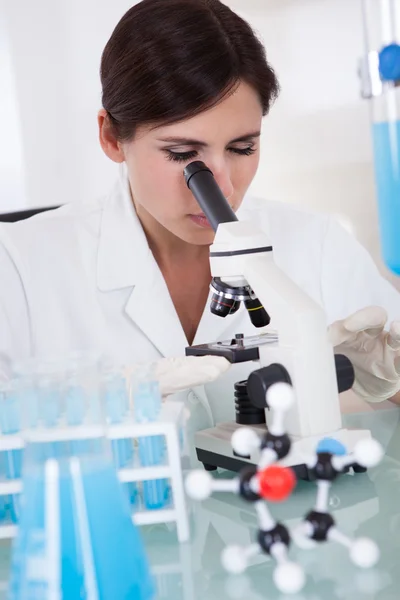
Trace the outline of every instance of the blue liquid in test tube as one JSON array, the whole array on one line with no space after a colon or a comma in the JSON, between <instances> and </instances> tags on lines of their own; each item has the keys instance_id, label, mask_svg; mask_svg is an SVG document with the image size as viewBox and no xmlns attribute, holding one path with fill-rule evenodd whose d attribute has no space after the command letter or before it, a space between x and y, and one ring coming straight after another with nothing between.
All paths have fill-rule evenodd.
<instances>
[{"instance_id":1,"label":"blue liquid in test tube","mask_svg":"<svg viewBox=\"0 0 400 600\"><path fill-rule=\"evenodd\" d=\"M6 514L8 503L7 504L8 499L8 495L0 495L0 525L3 525L6 518ZM0 452L0 479L3 480L5 479L6 470L5 463L5 452Z\"/></svg>"},{"instance_id":2,"label":"blue liquid in test tube","mask_svg":"<svg viewBox=\"0 0 400 600\"><path fill-rule=\"evenodd\" d=\"M373 136L375 168L380 226L382 252L385 263L395 274L400 275L400 121L391 121L389 122L377 122L373 124Z\"/></svg>"},{"instance_id":3,"label":"blue liquid in test tube","mask_svg":"<svg viewBox=\"0 0 400 600\"><path fill-rule=\"evenodd\" d=\"M83 424L86 410L86 398L84 389L75 382L69 381L66 385L65 395L66 399L66 406L67 422L69 426L75 426L79 427ZM74 455L78 455L85 452L87 444L86 440L82 439L77 439L72 441L71 442L71 448Z\"/></svg>"},{"instance_id":4,"label":"blue liquid in test tube","mask_svg":"<svg viewBox=\"0 0 400 600\"><path fill-rule=\"evenodd\" d=\"M152 378L151 372L145 372L142 376L138 371L137 376L138 380L135 384L134 403L135 420L142 423L156 421L160 413L162 400L157 381ZM161 435L139 437L138 441L139 455L141 466L153 466L163 464L165 457L165 438ZM159 509L164 507L170 503L170 486L167 479L159 479L155 480L143 481L143 500L144 504L147 509Z\"/></svg>"},{"instance_id":5,"label":"blue liquid in test tube","mask_svg":"<svg viewBox=\"0 0 400 600\"><path fill-rule=\"evenodd\" d=\"M105 405L107 413L108 421L111 425L123 423L128 415L129 400L125 378L117 372L111 372L106 375L104 382ZM111 444L115 465L117 469L125 468L132 465L134 456L132 439L114 439ZM128 482L123 486L127 493L131 504L134 506L138 503L138 491L136 482Z\"/></svg>"},{"instance_id":6,"label":"blue liquid in test tube","mask_svg":"<svg viewBox=\"0 0 400 600\"><path fill-rule=\"evenodd\" d=\"M14 387L11 383L3 385L0 391L0 430L3 435L10 435L17 434L20 430L20 423L18 398ZM22 449L4 451L2 465L6 479L11 480L20 479L22 474L22 463L23 453ZM8 509L12 523L18 523L20 506L20 497L18 493L7 497L5 496L0 497L0 515L4 515L4 511Z\"/></svg>"}]
</instances>

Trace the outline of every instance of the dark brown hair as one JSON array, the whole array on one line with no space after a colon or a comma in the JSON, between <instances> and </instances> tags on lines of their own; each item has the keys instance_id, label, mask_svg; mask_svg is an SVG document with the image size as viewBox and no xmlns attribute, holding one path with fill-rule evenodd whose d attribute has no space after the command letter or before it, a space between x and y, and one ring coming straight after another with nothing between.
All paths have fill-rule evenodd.
<instances>
[{"instance_id":1,"label":"dark brown hair","mask_svg":"<svg viewBox=\"0 0 400 600\"><path fill-rule=\"evenodd\" d=\"M264 116L268 112L279 91L278 81L273 70L266 60L265 50L250 25L219 0L142 0L128 11L117 25L103 52L101 63L102 102L116 136L121 142L132 139L138 126L146 124L168 124L189 118L215 105L235 88L240 81L245 81L258 92Z\"/></svg>"}]
</instances>

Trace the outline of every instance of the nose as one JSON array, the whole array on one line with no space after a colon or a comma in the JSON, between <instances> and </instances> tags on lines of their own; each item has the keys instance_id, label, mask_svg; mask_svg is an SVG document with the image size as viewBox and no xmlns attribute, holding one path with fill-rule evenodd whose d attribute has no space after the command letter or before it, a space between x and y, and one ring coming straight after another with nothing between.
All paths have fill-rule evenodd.
<instances>
[{"instance_id":1,"label":"nose","mask_svg":"<svg viewBox=\"0 0 400 600\"><path fill-rule=\"evenodd\" d=\"M234 189L229 169L225 166L220 166L222 167L211 168L212 172L213 170L214 177L224 196L228 200L233 196Z\"/></svg>"}]
</instances>

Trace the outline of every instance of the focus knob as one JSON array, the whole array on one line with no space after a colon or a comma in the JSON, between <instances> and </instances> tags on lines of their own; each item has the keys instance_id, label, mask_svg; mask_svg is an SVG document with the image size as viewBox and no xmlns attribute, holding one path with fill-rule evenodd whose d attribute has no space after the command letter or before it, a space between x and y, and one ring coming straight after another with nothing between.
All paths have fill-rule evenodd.
<instances>
[{"instance_id":1,"label":"focus knob","mask_svg":"<svg viewBox=\"0 0 400 600\"><path fill-rule=\"evenodd\" d=\"M278 363L274 363L266 367L253 371L250 375L247 382L247 392L251 402L255 406L259 408L269 408L266 399L266 395L269 388L276 383L282 382L291 384L291 380L288 372L284 366Z\"/></svg>"}]
</instances>

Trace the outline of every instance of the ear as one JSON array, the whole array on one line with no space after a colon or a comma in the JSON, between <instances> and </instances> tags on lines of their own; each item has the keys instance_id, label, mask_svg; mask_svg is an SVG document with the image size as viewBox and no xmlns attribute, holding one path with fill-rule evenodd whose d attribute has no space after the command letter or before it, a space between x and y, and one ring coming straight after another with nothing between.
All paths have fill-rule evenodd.
<instances>
[{"instance_id":1,"label":"ear","mask_svg":"<svg viewBox=\"0 0 400 600\"><path fill-rule=\"evenodd\" d=\"M116 138L111 126L108 114L105 109L101 109L98 114L99 138L100 144L106 156L116 163L122 163L125 159L122 146Z\"/></svg>"}]
</instances>

